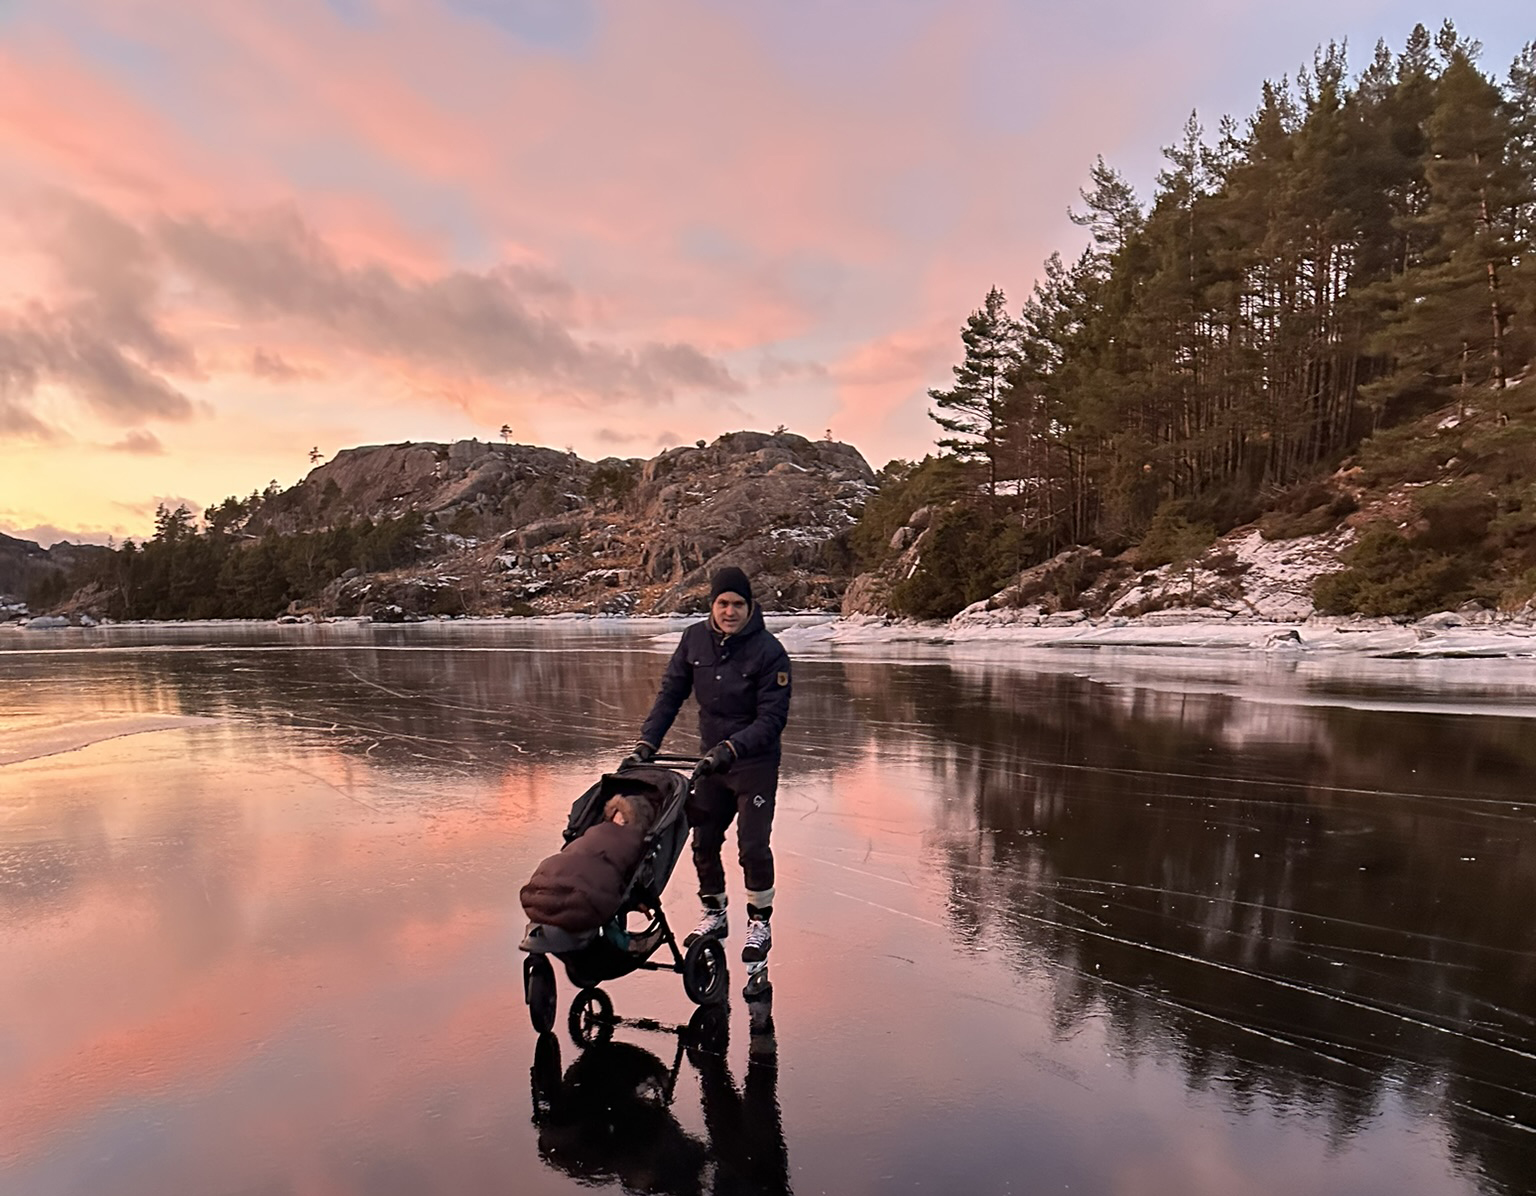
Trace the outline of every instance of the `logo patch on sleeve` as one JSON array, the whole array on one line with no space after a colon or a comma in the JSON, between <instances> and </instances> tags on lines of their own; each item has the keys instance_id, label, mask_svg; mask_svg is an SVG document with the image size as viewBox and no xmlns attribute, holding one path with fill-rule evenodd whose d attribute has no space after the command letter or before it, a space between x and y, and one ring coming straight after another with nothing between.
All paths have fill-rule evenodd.
<instances>
[{"instance_id":1,"label":"logo patch on sleeve","mask_svg":"<svg viewBox=\"0 0 1536 1196\"><path fill-rule=\"evenodd\" d=\"M777 682L778 686L783 687L789 684L790 677L788 671L781 671L777 673Z\"/></svg>"}]
</instances>

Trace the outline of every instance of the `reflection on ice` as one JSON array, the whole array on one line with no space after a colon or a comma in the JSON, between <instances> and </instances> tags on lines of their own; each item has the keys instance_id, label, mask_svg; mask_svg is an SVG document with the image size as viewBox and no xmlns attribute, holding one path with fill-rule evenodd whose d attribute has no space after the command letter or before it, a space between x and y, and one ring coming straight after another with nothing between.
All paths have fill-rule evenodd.
<instances>
[{"instance_id":1,"label":"reflection on ice","mask_svg":"<svg viewBox=\"0 0 1536 1196\"><path fill-rule=\"evenodd\" d=\"M729 1056L731 1009L722 1005L700 1007L685 1026L671 1026L648 1019L611 1018L598 1033L573 1038L580 1054L562 1074L560 1046L554 1033L541 1035L535 1045L531 1070L533 1123L538 1129L538 1155L549 1167L589 1185L617 1179L626 1190L680 1196L715 1192L784 1196L793 1191L778 1096L778 1047L770 993L746 1003L749 1037L746 1072L739 1087L733 1077ZM685 1128L674 1109L685 1058L695 1073L705 1133L698 1135Z\"/></svg>"},{"instance_id":2,"label":"reflection on ice","mask_svg":"<svg viewBox=\"0 0 1536 1196\"><path fill-rule=\"evenodd\" d=\"M0 1138L0 1188L30 1192L375 1188L572 1191L578 1177L692 1192L747 1174L765 1191L804 1190L883 1191L903 1187L1173 1192L1521 1193L1536 1170L1536 839L1530 781L1536 762L1520 663L1196 659L1056 652L1008 660L801 655L775 836L782 872L773 1035L752 1035L752 1013L731 988L733 1031L718 1051L657 1029L692 1012L674 977L631 976L613 985L614 1033L551 1066L523 1005L516 888L557 842L572 801L632 740L662 664L644 628L569 626L217 629L209 647L181 628L170 651L146 643L159 629L115 629L91 651L0 651ZM689 902L686 865L665 899ZM75 747L46 757L21 736Z\"/></svg>"},{"instance_id":3,"label":"reflection on ice","mask_svg":"<svg viewBox=\"0 0 1536 1196\"><path fill-rule=\"evenodd\" d=\"M1531 743L1521 723L1399 715L1395 726L1359 709L1311 708L1306 735L1231 735L1252 713L1239 701L1159 695L1095 700L1074 681L1044 681L1054 700L1009 686L995 675L946 708L935 741L955 743L963 728L988 748L946 753L934 766L976 802L940 825L941 864L951 875L951 910L962 936L1008 942L1022 968L1050 974L1062 1031L1105 1013L1130 1054L1159 1053L1171 1032L1193 1085L1217 1078L1325 1111L1340 1133L1355 1132L1376 1115L1388 1090L1414 1092L1421 1109L1442 1111L1464 1147L1530 1133L1536 1122L1531 987L1536 978L1536 942L1522 913L1536 897L1529 860Z\"/></svg>"}]
</instances>

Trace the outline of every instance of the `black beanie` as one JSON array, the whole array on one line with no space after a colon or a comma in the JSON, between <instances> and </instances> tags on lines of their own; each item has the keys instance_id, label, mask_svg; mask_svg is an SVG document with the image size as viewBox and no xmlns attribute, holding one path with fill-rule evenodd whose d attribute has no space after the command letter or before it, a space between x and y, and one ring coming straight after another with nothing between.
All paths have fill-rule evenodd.
<instances>
[{"instance_id":1,"label":"black beanie","mask_svg":"<svg viewBox=\"0 0 1536 1196\"><path fill-rule=\"evenodd\" d=\"M741 569L733 566L728 566L714 572L711 580L709 600L711 607L720 594L727 592L733 592L745 599L750 609L753 600L750 581Z\"/></svg>"}]
</instances>

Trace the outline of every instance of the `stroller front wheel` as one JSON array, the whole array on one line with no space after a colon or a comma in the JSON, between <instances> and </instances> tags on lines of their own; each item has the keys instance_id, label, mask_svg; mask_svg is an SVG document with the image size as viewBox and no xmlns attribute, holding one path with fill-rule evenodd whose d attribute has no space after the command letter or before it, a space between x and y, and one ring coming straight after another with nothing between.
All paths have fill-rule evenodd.
<instances>
[{"instance_id":1,"label":"stroller front wheel","mask_svg":"<svg viewBox=\"0 0 1536 1196\"><path fill-rule=\"evenodd\" d=\"M525 995L533 1028L540 1035L547 1034L553 1029L557 1014L557 991L554 971L547 957L541 954L530 954L524 962Z\"/></svg>"},{"instance_id":2,"label":"stroller front wheel","mask_svg":"<svg viewBox=\"0 0 1536 1196\"><path fill-rule=\"evenodd\" d=\"M697 1005L715 1004L725 999L728 985L728 973L724 946L718 939L699 939L687 948L682 967L682 976L685 993Z\"/></svg>"}]
</instances>

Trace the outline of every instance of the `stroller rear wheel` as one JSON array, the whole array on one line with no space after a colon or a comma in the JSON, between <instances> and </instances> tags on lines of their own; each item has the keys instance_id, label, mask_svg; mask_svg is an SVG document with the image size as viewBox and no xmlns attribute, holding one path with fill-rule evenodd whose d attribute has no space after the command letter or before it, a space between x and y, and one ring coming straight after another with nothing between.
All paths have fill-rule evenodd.
<instances>
[{"instance_id":1,"label":"stroller rear wheel","mask_svg":"<svg viewBox=\"0 0 1536 1196\"><path fill-rule=\"evenodd\" d=\"M614 1024L613 1004L608 994L599 988L587 988L578 993L571 1005L568 1018L568 1029L574 1043L581 1049L608 1040L612 1035Z\"/></svg>"},{"instance_id":2,"label":"stroller rear wheel","mask_svg":"<svg viewBox=\"0 0 1536 1196\"><path fill-rule=\"evenodd\" d=\"M557 1014L557 992L554 971L547 957L541 954L530 954L525 961L524 975L525 985L525 998L528 1005L532 1026L539 1035L547 1034L553 1029Z\"/></svg>"},{"instance_id":3,"label":"stroller rear wheel","mask_svg":"<svg viewBox=\"0 0 1536 1196\"><path fill-rule=\"evenodd\" d=\"M685 993L696 1005L716 1004L725 999L728 982L726 956L723 944L718 939L698 939L688 948L683 961L682 976Z\"/></svg>"}]
</instances>

